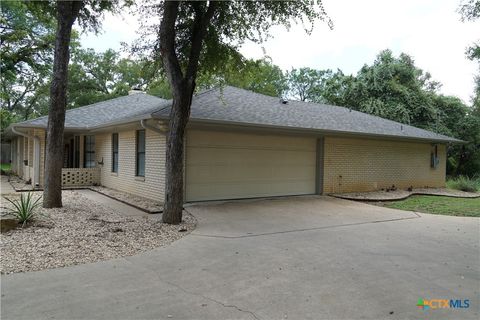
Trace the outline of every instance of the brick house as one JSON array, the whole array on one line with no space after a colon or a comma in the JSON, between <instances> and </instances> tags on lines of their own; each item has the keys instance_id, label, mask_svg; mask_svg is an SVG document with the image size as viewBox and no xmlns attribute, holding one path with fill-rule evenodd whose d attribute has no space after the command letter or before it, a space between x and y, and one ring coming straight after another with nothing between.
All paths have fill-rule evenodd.
<instances>
[{"instance_id":1,"label":"brick house","mask_svg":"<svg viewBox=\"0 0 480 320\"><path fill-rule=\"evenodd\" d=\"M194 201L362 191L376 190L394 185L399 188L416 187L444 187L445 180L447 144L463 142L450 137L341 107L297 101L287 101L227 86L222 88L208 90L193 97L190 122L187 127L185 154L185 201ZM63 186L80 186L97 184L153 199L163 201L166 133L171 102L140 92L131 92L130 95L67 111L65 124ZM12 125L6 131L12 143L12 168L17 174L41 188L43 184L46 116Z\"/></svg>"}]
</instances>

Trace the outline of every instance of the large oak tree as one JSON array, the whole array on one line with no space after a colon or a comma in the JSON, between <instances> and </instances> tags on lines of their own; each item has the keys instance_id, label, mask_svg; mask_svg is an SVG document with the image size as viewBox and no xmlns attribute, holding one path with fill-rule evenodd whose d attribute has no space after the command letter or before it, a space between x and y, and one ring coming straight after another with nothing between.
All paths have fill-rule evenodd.
<instances>
[{"instance_id":1,"label":"large oak tree","mask_svg":"<svg viewBox=\"0 0 480 320\"><path fill-rule=\"evenodd\" d=\"M145 6L157 13L161 18L156 46L160 55L164 70L168 80L173 98L169 121L169 130L167 136L165 201L163 219L166 223L177 224L181 222L183 206L183 158L185 129L189 119L191 102L196 86L197 72L206 70L223 63L230 53L235 52L239 45L246 40L260 42L266 39L272 26L279 25L290 27L292 22L304 22L306 32L310 32L317 20L327 20L331 27L331 22L324 11L321 1L314 2L306 0L298 1L266 1L262 2L240 1L186 1L178 2L168 1L155 4L150 3Z\"/></svg>"},{"instance_id":2,"label":"large oak tree","mask_svg":"<svg viewBox=\"0 0 480 320\"><path fill-rule=\"evenodd\" d=\"M67 94L68 68L70 56L70 43L73 25L77 19L82 27L96 31L99 25L99 18L102 11L113 9L116 1L96 0L80 0L78 1L56 1L55 3L47 2L40 3L46 15L51 14L56 15L57 25L53 64L53 70L52 79L50 87L50 102L46 135L45 176L43 203L43 207L48 208L62 207L61 176L63 161L63 141L65 117L67 102Z\"/></svg>"}]
</instances>

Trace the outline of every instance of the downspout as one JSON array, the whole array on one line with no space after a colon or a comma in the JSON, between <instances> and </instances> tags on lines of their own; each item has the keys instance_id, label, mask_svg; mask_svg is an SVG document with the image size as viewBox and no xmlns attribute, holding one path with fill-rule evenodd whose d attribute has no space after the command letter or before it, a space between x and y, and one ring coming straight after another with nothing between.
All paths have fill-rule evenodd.
<instances>
[{"instance_id":1,"label":"downspout","mask_svg":"<svg viewBox=\"0 0 480 320\"><path fill-rule=\"evenodd\" d=\"M34 175L32 181L32 186L34 187L39 186L40 182L40 138L37 136L33 136L16 130L15 126L12 126L11 129L13 133L29 139L33 139L34 141L34 164L33 162Z\"/></svg>"},{"instance_id":2,"label":"downspout","mask_svg":"<svg viewBox=\"0 0 480 320\"><path fill-rule=\"evenodd\" d=\"M158 133L163 134L166 132L166 131L156 127L148 124L147 121L147 119L142 119L140 122L142 128L151 130Z\"/></svg>"}]
</instances>

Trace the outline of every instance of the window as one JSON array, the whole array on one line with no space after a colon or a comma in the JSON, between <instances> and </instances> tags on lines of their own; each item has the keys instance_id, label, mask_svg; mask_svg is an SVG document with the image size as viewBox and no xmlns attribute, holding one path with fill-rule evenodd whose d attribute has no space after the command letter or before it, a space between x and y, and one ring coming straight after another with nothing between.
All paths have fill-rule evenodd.
<instances>
[{"instance_id":1,"label":"window","mask_svg":"<svg viewBox=\"0 0 480 320\"><path fill-rule=\"evenodd\" d=\"M112 136L112 172L117 173L118 171L118 133L113 133Z\"/></svg>"},{"instance_id":2,"label":"window","mask_svg":"<svg viewBox=\"0 0 480 320\"><path fill-rule=\"evenodd\" d=\"M145 175L145 130L138 130L136 133L136 176L144 177Z\"/></svg>"},{"instance_id":3,"label":"window","mask_svg":"<svg viewBox=\"0 0 480 320\"><path fill-rule=\"evenodd\" d=\"M90 168L95 167L96 163L95 156L95 136L91 135L84 137L84 168Z\"/></svg>"}]
</instances>

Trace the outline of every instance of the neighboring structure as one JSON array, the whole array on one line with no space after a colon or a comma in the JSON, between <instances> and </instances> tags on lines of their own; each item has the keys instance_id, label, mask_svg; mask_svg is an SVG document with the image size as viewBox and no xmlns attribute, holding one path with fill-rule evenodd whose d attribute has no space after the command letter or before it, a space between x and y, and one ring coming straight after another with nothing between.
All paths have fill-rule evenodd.
<instances>
[{"instance_id":1,"label":"neighboring structure","mask_svg":"<svg viewBox=\"0 0 480 320\"><path fill-rule=\"evenodd\" d=\"M185 200L192 201L328 193L376 190L394 185L399 188L416 187L442 187L445 183L446 157L446 144L463 142L446 136L345 108L321 104L283 100L228 86L203 92L193 97L190 123L187 127L185 158ZM165 142L171 102L143 93L136 93L130 95L67 111L65 124L63 184L67 186L97 184L161 201L164 197ZM6 130L12 142L12 167L16 173L40 187L43 183L46 116L12 125Z\"/></svg>"}]
</instances>

